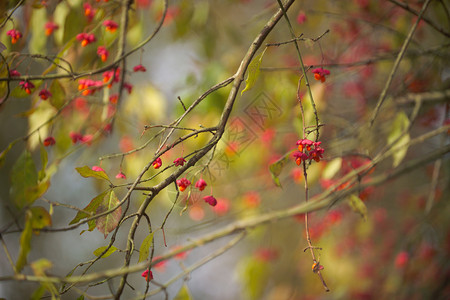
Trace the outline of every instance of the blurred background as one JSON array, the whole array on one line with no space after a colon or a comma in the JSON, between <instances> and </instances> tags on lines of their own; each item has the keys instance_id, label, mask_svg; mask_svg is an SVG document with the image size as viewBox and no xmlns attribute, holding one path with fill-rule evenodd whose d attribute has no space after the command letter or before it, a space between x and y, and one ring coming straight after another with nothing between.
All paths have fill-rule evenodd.
<instances>
[{"instance_id":1,"label":"blurred background","mask_svg":"<svg viewBox=\"0 0 450 300\"><path fill-rule=\"evenodd\" d=\"M51 228L66 228L77 212L72 206L82 208L109 186L108 182L79 176L75 167L100 165L116 185L133 182L163 141L156 127L144 131L144 126L169 124L185 111L178 97L186 107L212 86L233 75L255 37L278 8L277 1L254 0L198 1L170 1L166 20L156 37L128 58L125 80L133 89L124 92L118 104L108 97L118 92L117 87L87 95L79 94L76 80L64 79L36 83L38 89L47 87L62 100L44 101L36 94L26 95L17 82L11 82L11 95L0 107L0 150L5 150L13 141L18 140L5 155L0 174L0 227L3 240L14 261L18 258L24 213L15 206L10 192L15 182L11 179L24 148L29 150L38 170L45 168L40 157L42 140L54 136L57 144L44 149L48 156L47 172L52 174L48 191L32 205L43 207L51 217ZM355 196L368 210L364 213L355 207L350 198L341 199L330 207L310 214L310 230L313 244L323 249L316 251L330 292L326 293L317 275L311 272L312 256L303 250L307 246L303 214L250 229L243 240L226 252L170 285L165 293L160 292L150 299L173 299L184 285L192 299L444 299L450 298L449 277L449 153L437 160L424 164L381 185L360 190ZM367 126L400 49L416 19L425 1L382 1L362 0L342 1L295 1L288 12L295 34L302 37L299 44L305 66L330 70L325 81L316 80L310 71L308 76L321 125L319 140L325 150L324 159L307 167L310 198L321 193L351 171L367 163L402 133L407 142L424 134L448 125L450 3L446 1L432 1L412 38L373 127ZM156 257L239 220L291 207L305 201L303 170L289 157L279 176L281 188L273 182L269 166L294 149L303 132L301 114L297 98L297 86L302 73L294 44L267 47L255 86L238 97L224 135L212 156L208 155L184 175L193 182L202 177L208 185L203 192L192 189L181 194L162 231L161 227L176 198L176 186L169 186L154 199L147 210L152 224ZM8 48L1 52L10 67L25 76L64 71L51 69L47 60L22 54L34 53L50 57L60 54L79 72L99 68L111 62L117 53L117 35L100 28L105 19L119 20L118 3L74 0L62 1L25 1L0 30L0 41ZM41 233L32 237L28 263L46 257L52 264L47 275L65 276L79 264L94 259L94 250L108 244L110 238L84 225L74 230ZM230 242L235 236L222 238L154 266L150 291ZM132 7L127 40L127 51L137 46L152 33L161 17L163 9L162 1L136 0ZM448 130L409 147L406 145L391 158L381 161L371 173L361 178L361 183L449 145ZM196 129L217 125L231 87L227 87L210 94L179 126ZM92 265L89 273L122 266L130 222L126 220L118 231L114 245L120 250ZM77 299L83 291L95 299L118 289L119 279L113 278L102 284L81 285L61 295L62 299ZM28 282L0 281L0 299L28 299L40 285ZM176 146L161 157L164 167L205 145L211 135L204 134ZM97 56L97 46L80 47L74 36L82 32L96 32L97 44L110 48L110 58L103 63ZM139 273L131 274L122 299L132 299L143 294L146 282ZM266 43L280 43L292 39L287 23L283 18L268 37ZM304 105L306 126L315 126L315 117L303 79L299 93ZM159 171L152 169L145 174L146 186L154 186L172 173L171 168L152 178ZM0 253L0 278L14 274L3 247ZM145 198L144 192L135 191L129 210L135 212ZM6 33L13 28L20 28L24 36L16 45ZM145 225L138 228L135 240L138 248L149 232ZM50 20L59 26L53 33L43 39L43 28ZM74 143L70 133L78 133L93 138L87 142ZM212 208L201 198L213 194L219 203ZM4 1L2 12L10 13L17 1ZM114 189L119 199L126 194L126 187ZM143 65L147 72L133 72L133 66ZM187 132L179 130L168 142L172 142ZM79 275L87 267L78 265L73 275ZM120 155L146 145L143 149L126 156ZM92 7L92 19L86 12L86 2ZM0 77L8 77L3 61ZM120 172L126 174L126 179L113 178ZM3 80L0 84L2 95L7 90ZM32 274L32 267L26 266L22 272ZM102 81L102 73L89 78ZM57 116L34 132L42 124L53 116ZM112 130L103 130L112 121ZM422 101L416 115L417 102Z\"/></svg>"}]
</instances>

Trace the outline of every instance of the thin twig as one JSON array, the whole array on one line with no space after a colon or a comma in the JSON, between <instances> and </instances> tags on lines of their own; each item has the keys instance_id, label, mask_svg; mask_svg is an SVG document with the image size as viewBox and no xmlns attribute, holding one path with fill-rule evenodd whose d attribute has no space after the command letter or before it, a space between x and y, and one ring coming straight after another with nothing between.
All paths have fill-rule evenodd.
<instances>
[{"instance_id":1,"label":"thin twig","mask_svg":"<svg viewBox=\"0 0 450 300\"><path fill-rule=\"evenodd\" d=\"M409 32L407 37L404 42L400 51L392 68L387 81L382 92L381 93L376 106L372 115L370 122L370 127L372 127L384 101L386 100L388 90L393 80L395 74L405 53L408 46L421 19L431 0L427 0L424 4L416 21Z\"/></svg>"}]
</instances>

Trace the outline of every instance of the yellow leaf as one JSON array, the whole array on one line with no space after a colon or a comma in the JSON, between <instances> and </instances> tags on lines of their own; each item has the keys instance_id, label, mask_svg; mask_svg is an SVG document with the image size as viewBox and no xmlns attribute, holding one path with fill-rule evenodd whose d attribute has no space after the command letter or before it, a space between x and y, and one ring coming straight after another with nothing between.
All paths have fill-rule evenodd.
<instances>
[{"instance_id":1,"label":"yellow leaf","mask_svg":"<svg viewBox=\"0 0 450 300\"><path fill-rule=\"evenodd\" d=\"M118 249L114 246L111 246L102 256L102 258L105 258L109 256L117 250ZM104 246L97 249L92 253L97 256L97 257L101 255L107 248L107 246Z\"/></svg>"},{"instance_id":2,"label":"yellow leaf","mask_svg":"<svg viewBox=\"0 0 450 300\"><path fill-rule=\"evenodd\" d=\"M364 202L356 195L352 194L348 199L348 202L353 211L359 213L364 220L365 222L367 219L367 215L368 213L367 208Z\"/></svg>"},{"instance_id":3,"label":"yellow leaf","mask_svg":"<svg viewBox=\"0 0 450 300\"><path fill-rule=\"evenodd\" d=\"M44 207L39 206L35 206L30 208L30 209L32 213L32 218L31 220L33 232L37 235L39 234L39 230L45 227L51 226L52 224L51 216L50 215Z\"/></svg>"},{"instance_id":4,"label":"yellow leaf","mask_svg":"<svg viewBox=\"0 0 450 300\"><path fill-rule=\"evenodd\" d=\"M98 218L96 222L96 226L99 231L104 234L105 238L106 238L108 234L116 228L119 222L122 212L122 208L118 207L117 209L111 212L104 216ZM102 203L98 208L96 213L99 214L110 210L120 203L118 199L113 190L104 199Z\"/></svg>"},{"instance_id":5,"label":"yellow leaf","mask_svg":"<svg viewBox=\"0 0 450 300\"><path fill-rule=\"evenodd\" d=\"M263 56L267 48L265 48L262 53L261 53L253 58L248 67L248 73L246 81L246 85L244 89L243 91L242 89L241 95L246 91L251 89L254 85L259 75L260 70L260 66L262 59Z\"/></svg>"},{"instance_id":6,"label":"yellow leaf","mask_svg":"<svg viewBox=\"0 0 450 300\"><path fill-rule=\"evenodd\" d=\"M20 272L26 264L27 262L27 258L28 254L31 249L32 226L32 214L31 210L27 210L25 216L25 225L24 229L21 234L20 239L20 248L18 258L16 264L16 268L17 272Z\"/></svg>"},{"instance_id":7,"label":"yellow leaf","mask_svg":"<svg viewBox=\"0 0 450 300\"><path fill-rule=\"evenodd\" d=\"M322 176L323 179L330 179L334 177L341 168L342 164L342 158L336 158L331 161L327 163L323 171Z\"/></svg>"},{"instance_id":8,"label":"yellow leaf","mask_svg":"<svg viewBox=\"0 0 450 300\"><path fill-rule=\"evenodd\" d=\"M96 179L101 179L105 180L110 181L110 180L107 174L103 171L95 171L90 168L87 166L82 166L84 167L80 167L76 168L76 169L80 175L86 178L91 177L98 178Z\"/></svg>"},{"instance_id":9,"label":"yellow leaf","mask_svg":"<svg viewBox=\"0 0 450 300\"><path fill-rule=\"evenodd\" d=\"M145 260L148 258L149 254L150 247L152 246L153 238L154 233L152 232L145 238L141 245L139 254L139 258L138 262L140 262Z\"/></svg>"},{"instance_id":10,"label":"yellow leaf","mask_svg":"<svg viewBox=\"0 0 450 300\"><path fill-rule=\"evenodd\" d=\"M392 124L391 131L389 135L387 140L389 144L396 142L391 146L397 148L392 156L393 158L393 168L397 167L402 161L406 155L408 148L408 144L410 140L410 136L409 133L405 133L405 129L406 130L410 124L410 122L406 114L401 110L396 116Z\"/></svg>"}]
</instances>

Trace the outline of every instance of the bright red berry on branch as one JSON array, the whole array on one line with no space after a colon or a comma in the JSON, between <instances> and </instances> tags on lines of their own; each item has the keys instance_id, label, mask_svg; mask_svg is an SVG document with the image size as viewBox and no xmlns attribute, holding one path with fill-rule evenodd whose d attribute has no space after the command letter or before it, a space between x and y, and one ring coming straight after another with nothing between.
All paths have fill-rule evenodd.
<instances>
[{"instance_id":1,"label":"bright red berry on branch","mask_svg":"<svg viewBox=\"0 0 450 300\"><path fill-rule=\"evenodd\" d=\"M109 97L109 102L112 104L117 104L118 100L118 94L114 94Z\"/></svg>"},{"instance_id":2,"label":"bright red berry on branch","mask_svg":"<svg viewBox=\"0 0 450 300\"><path fill-rule=\"evenodd\" d=\"M395 266L399 269L403 268L408 264L409 260L410 257L408 252L404 251L401 252L397 254L395 261Z\"/></svg>"},{"instance_id":3,"label":"bright red berry on branch","mask_svg":"<svg viewBox=\"0 0 450 300\"><path fill-rule=\"evenodd\" d=\"M98 172L102 172L103 171L104 173L104 169L99 166L93 166L91 169L94 171Z\"/></svg>"},{"instance_id":4,"label":"bright red berry on branch","mask_svg":"<svg viewBox=\"0 0 450 300\"><path fill-rule=\"evenodd\" d=\"M314 149L311 151L310 152L309 157L310 159L314 159L317 162L319 162L321 158L323 158L324 149L319 146L321 142L316 142L315 145ZM316 145L317 143L319 145Z\"/></svg>"},{"instance_id":5,"label":"bright red berry on branch","mask_svg":"<svg viewBox=\"0 0 450 300\"><path fill-rule=\"evenodd\" d=\"M9 71L9 75L12 77L19 77L22 75L16 70L14 69Z\"/></svg>"},{"instance_id":6,"label":"bright red berry on branch","mask_svg":"<svg viewBox=\"0 0 450 300\"><path fill-rule=\"evenodd\" d=\"M161 158L158 157L153 163L152 166L153 164L154 169L157 169L161 167L162 166L162 162Z\"/></svg>"},{"instance_id":7,"label":"bright red berry on branch","mask_svg":"<svg viewBox=\"0 0 450 300\"><path fill-rule=\"evenodd\" d=\"M19 84L23 90L26 90L24 91L28 94L31 94L32 90L33 89L35 88L34 84L29 81L21 81Z\"/></svg>"},{"instance_id":8,"label":"bright red berry on branch","mask_svg":"<svg viewBox=\"0 0 450 300\"><path fill-rule=\"evenodd\" d=\"M296 145L298 145L298 150L301 152L303 152L304 147L305 148L309 151L311 150L311 146L312 146L314 142L310 140L306 139L301 139L296 142Z\"/></svg>"},{"instance_id":9,"label":"bright red berry on branch","mask_svg":"<svg viewBox=\"0 0 450 300\"><path fill-rule=\"evenodd\" d=\"M81 42L81 46L84 47L91 43L95 42L96 40L95 36L92 34L85 33L81 33L76 36L76 39Z\"/></svg>"},{"instance_id":10,"label":"bright red berry on branch","mask_svg":"<svg viewBox=\"0 0 450 300\"><path fill-rule=\"evenodd\" d=\"M93 135L91 134L87 134L83 136L82 135L81 142L88 145L89 147L92 143L93 139Z\"/></svg>"},{"instance_id":11,"label":"bright red berry on branch","mask_svg":"<svg viewBox=\"0 0 450 300\"><path fill-rule=\"evenodd\" d=\"M293 156L297 165L299 165L304 161L308 159L308 155L302 152L301 152L298 151L293 153Z\"/></svg>"},{"instance_id":12,"label":"bright red berry on branch","mask_svg":"<svg viewBox=\"0 0 450 300\"><path fill-rule=\"evenodd\" d=\"M146 270L140 275L146 279L146 281L151 281L153 279L153 275L152 271Z\"/></svg>"},{"instance_id":13,"label":"bright red berry on branch","mask_svg":"<svg viewBox=\"0 0 450 300\"><path fill-rule=\"evenodd\" d=\"M56 142L55 138L51 136L49 137L47 137L43 142L44 146L46 147L54 145Z\"/></svg>"},{"instance_id":14,"label":"bright red berry on branch","mask_svg":"<svg viewBox=\"0 0 450 300\"><path fill-rule=\"evenodd\" d=\"M302 23L306 22L307 19L306 15L304 11L300 11L298 15L297 16L297 23L300 24L304 24Z\"/></svg>"},{"instance_id":15,"label":"bright red berry on branch","mask_svg":"<svg viewBox=\"0 0 450 300\"><path fill-rule=\"evenodd\" d=\"M77 132L70 132L69 136L70 136L71 139L73 144L75 144L80 141L82 141L83 137L84 136Z\"/></svg>"},{"instance_id":16,"label":"bright red berry on branch","mask_svg":"<svg viewBox=\"0 0 450 300\"><path fill-rule=\"evenodd\" d=\"M178 186L180 191L183 192L191 183L188 179L184 178L182 178L176 181L176 182Z\"/></svg>"},{"instance_id":17,"label":"bright red berry on branch","mask_svg":"<svg viewBox=\"0 0 450 300\"><path fill-rule=\"evenodd\" d=\"M94 18L96 11L89 3L83 3L84 13L87 18L89 22Z\"/></svg>"},{"instance_id":18,"label":"bright red berry on branch","mask_svg":"<svg viewBox=\"0 0 450 300\"><path fill-rule=\"evenodd\" d=\"M330 71L322 68L316 68L312 70L312 73L314 73L314 78L319 81L324 82L326 81L326 76L330 75Z\"/></svg>"},{"instance_id":19,"label":"bright red berry on branch","mask_svg":"<svg viewBox=\"0 0 450 300\"><path fill-rule=\"evenodd\" d=\"M134 73L135 72L146 72L146 68L141 64L137 65L133 68Z\"/></svg>"},{"instance_id":20,"label":"bright red berry on branch","mask_svg":"<svg viewBox=\"0 0 450 300\"><path fill-rule=\"evenodd\" d=\"M123 87L127 90L128 94L131 94L133 87L134 86L130 84L125 82L123 85Z\"/></svg>"},{"instance_id":21,"label":"bright red berry on branch","mask_svg":"<svg viewBox=\"0 0 450 300\"><path fill-rule=\"evenodd\" d=\"M109 70L104 72L103 75L103 81L104 83L108 83L109 81L108 87L111 88L113 84L119 82L120 76L120 70L119 68L115 70ZM112 78L112 82L111 80Z\"/></svg>"},{"instance_id":22,"label":"bright red berry on branch","mask_svg":"<svg viewBox=\"0 0 450 300\"><path fill-rule=\"evenodd\" d=\"M106 31L108 31L112 33L113 33L117 30L118 26L118 24L114 21L110 20L106 20L103 22L103 26L105 26Z\"/></svg>"},{"instance_id":23,"label":"bright red berry on branch","mask_svg":"<svg viewBox=\"0 0 450 300\"><path fill-rule=\"evenodd\" d=\"M197 188L201 191L203 191L207 185L207 183L201 178L196 182L195 187Z\"/></svg>"},{"instance_id":24,"label":"bright red berry on branch","mask_svg":"<svg viewBox=\"0 0 450 300\"><path fill-rule=\"evenodd\" d=\"M44 25L45 31L46 36L50 36L53 32L59 28L59 27L60 26L55 23L50 21L48 22Z\"/></svg>"},{"instance_id":25,"label":"bright red berry on branch","mask_svg":"<svg viewBox=\"0 0 450 300\"><path fill-rule=\"evenodd\" d=\"M100 86L104 83L101 81L96 81L89 79L80 79L78 82L78 90L83 92L81 94L85 96L94 94L97 89L93 87L102 87Z\"/></svg>"},{"instance_id":26,"label":"bright red berry on branch","mask_svg":"<svg viewBox=\"0 0 450 300\"><path fill-rule=\"evenodd\" d=\"M215 198L211 195L209 196L207 196L203 197L203 200L211 206L213 206L213 207L217 205L217 202L216 198Z\"/></svg>"},{"instance_id":27,"label":"bright red berry on branch","mask_svg":"<svg viewBox=\"0 0 450 300\"><path fill-rule=\"evenodd\" d=\"M109 51L103 46L99 46L97 49L97 53L99 57L100 57L103 62L104 62L108 59L109 55Z\"/></svg>"},{"instance_id":28,"label":"bright red berry on branch","mask_svg":"<svg viewBox=\"0 0 450 300\"><path fill-rule=\"evenodd\" d=\"M126 175L121 171L114 177L117 179L126 179Z\"/></svg>"},{"instance_id":29,"label":"bright red berry on branch","mask_svg":"<svg viewBox=\"0 0 450 300\"><path fill-rule=\"evenodd\" d=\"M183 157L180 157L176 159L172 162L176 165L174 166L183 166L186 161Z\"/></svg>"},{"instance_id":30,"label":"bright red berry on branch","mask_svg":"<svg viewBox=\"0 0 450 300\"><path fill-rule=\"evenodd\" d=\"M45 89L43 89L39 92L39 96L42 100L46 100L52 96L51 92L48 90L44 88Z\"/></svg>"},{"instance_id":31,"label":"bright red berry on branch","mask_svg":"<svg viewBox=\"0 0 450 300\"><path fill-rule=\"evenodd\" d=\"M18 39L22 37L22 33L18 30L14 29L10 29L12 30L7 31L7 35L11 37L11 43L14 44L18 41Z\"/></svg>"}]
</instances>

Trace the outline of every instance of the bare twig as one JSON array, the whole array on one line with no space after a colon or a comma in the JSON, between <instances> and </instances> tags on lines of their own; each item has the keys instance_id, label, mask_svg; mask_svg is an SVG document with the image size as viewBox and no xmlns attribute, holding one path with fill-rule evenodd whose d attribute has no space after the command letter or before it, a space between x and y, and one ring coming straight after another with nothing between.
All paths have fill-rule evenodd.
<instances>
[{"instance_id":1,"label":"bare twig","mask_svg":"<svg viewBox=\"0 0 450 300\"><path fill-rule=\"evenodd\" d=\"M416 21L412 27L405 40L393 66L391 72L388 77L388 79L382 92L381 93L376 106L373 112L370 122L370 127L374 125L375 120L384 101L386 99L388 90L393 80L395 74L405 53L408 46L421 19L431 0L427 0L424 4Z\"/></svg>"}]
</instances>

